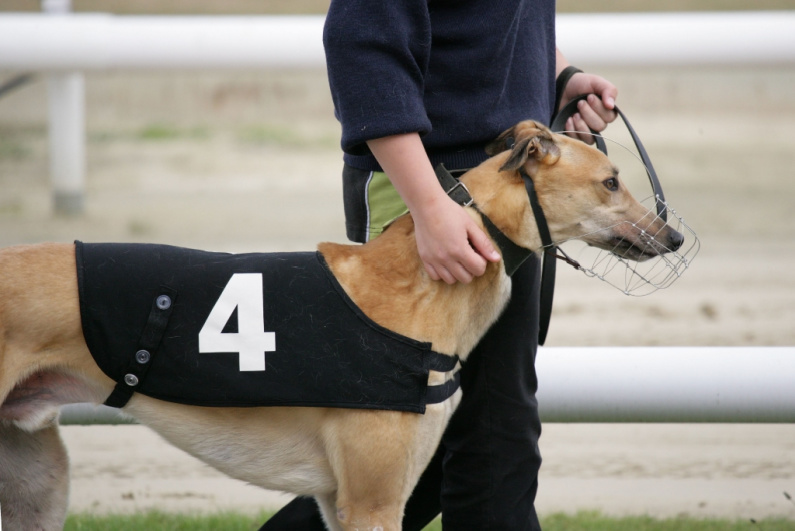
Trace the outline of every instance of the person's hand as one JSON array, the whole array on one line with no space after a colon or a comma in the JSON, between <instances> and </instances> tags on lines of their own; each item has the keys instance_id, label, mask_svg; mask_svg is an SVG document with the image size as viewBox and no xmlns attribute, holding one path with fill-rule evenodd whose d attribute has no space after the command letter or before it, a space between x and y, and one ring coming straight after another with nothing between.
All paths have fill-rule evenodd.
<instances>
[{"instance_id":1,"label":"person's hand","mask_svg":"<svg viewBox=\"0 0 795 531\"><path fill-rule=\"evenodd\" d=\"M411 212L415 223L415 238L420 257L429 276L434 280L442 280L450 285L456 282L468 283L485 272L488 261L497 262L501 258L490 240L464 209L446 196L439 196Z\"/></svg>"},{"instance_id":2,"label":"person's hand","mask_svg":"<svg viewBox=\"0 0 795 531\"><path fill-rule=\"evenodd\" d=\"M614 111L618 90L612 83L597 75L584 73L576 73L571 78L565 88L561 101L561 108L573 99L584 94L588 94L588 99L578 102L578 112L568 119L565 126L566 131L574 131L582 133L570 133L568 135L590 144L595 143L591 131L600 132L604 130L608 124L616 119L616 115Z\"/></svg>"},{"instance_id":3,"label":"person's hand","mask_svg":"<svg viewBox=\"0 0 795 531\"><path fill-rule=\"evenodd\" d=\"M368 145L411 212L415 225L415 238L420 258L430 278L452 284L456 282L468 283L485 272L487 261L498 262L501 258L491 241L464 209L447 196L439 184L421 141L418 133L408 133L368 140Z\"/></svg>"}]
</instances>

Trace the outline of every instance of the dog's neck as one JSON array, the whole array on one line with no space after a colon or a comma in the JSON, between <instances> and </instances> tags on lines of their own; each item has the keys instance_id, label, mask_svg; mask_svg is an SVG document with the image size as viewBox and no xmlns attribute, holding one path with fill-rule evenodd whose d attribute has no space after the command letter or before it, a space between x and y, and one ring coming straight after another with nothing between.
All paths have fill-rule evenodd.
<instances>
[{"instance_id":1,"label":"dog's neck","mask_svg":"<svg viewBox=\"0 0 795 531\"><path fill-rule=\"evenodd\" d=\"M510 293L510 280L499 263L489 263L485 273L468 284L448 284L430 279L418 254L414 237L414 223L409 215L398 219L378 238L361 246L322 243L319 248L330 268L346 292L360 308L366 308L368 317L384 327L416 340L432 342L432 349L445 354L458 355L464 359L503 309Z\"/></svg>"},{"instance_id":2,"label":"dog's neck","mask_svg":"<svg viewBox=\"0 0 795 531\"><path fill-rule=\"evenodd\" d=\"M498 171L510 152L506 152L490 159L463 175L460 180L466 185L479 209L517 246L537 252L541 250L542 244L535 218L531 208L523 180L518 171Z\"/></svg>"},{"instance_id":3,"label":"dog's neck","mask_svg":"<svg viewBox=\"0 0 795 531\"><path fill-rule=\"evenodd\" d=\"M479 213L484 227L501 254L506 273L511 277L518 268L533 252L532 250L519 246L497 227L475 202L467 187L452 175L443 165L439 164L435 169L436 176L442 188L452 200L461 206L471 206ZM523 173L519 174L532 186L532 180ZM539 221L538 214L535 221ZM543 212L541 215L543 220Z\"/></svg>"},{"instance_id":4,"label":"dog's neck","mask_svg":"<svg viewBox=\"0 0 795 531\"><path fill-rule=\"evenodd\" d=\"M502 263L488 263L485 273L468 284L448 284L430 279L419 257L414 236L414 224L410 215L398 219L378 238L361 246L322 243L319 248L339 282L358 306L368 309L368 316L379 324L399 333L418 340L431 342L436 351L465 358L501 313L509 300L511 283ZM479 207L506 235L519 245L536 250L541 244L535 225L527 220L532 218L521 178L497 174L501 162L491 159L462 177ZM467 210L482 228L482 219L474 209Z\"/></svg>"}]
</instances>

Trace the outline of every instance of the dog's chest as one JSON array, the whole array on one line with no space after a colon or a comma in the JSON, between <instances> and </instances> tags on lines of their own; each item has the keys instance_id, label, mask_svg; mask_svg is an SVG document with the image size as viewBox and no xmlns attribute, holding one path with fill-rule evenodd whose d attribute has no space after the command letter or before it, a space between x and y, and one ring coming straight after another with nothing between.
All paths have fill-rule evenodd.
<instances>
[{"instance_id":1,"label":"dog's chest","mask_svg":"<svg viewBox=\"0 0 795 531\"><path fill-rule=\"evenodd\" d=\"M78 244L76 250L82 324L87 345L102 371L119 384L108 404L121 406L133 391L166 401L205 406L319 406L382 409L424 412L428 371L441 357L425 344L388 331L367 318L345 294L318 253L264 253L235 255L148 244Z\"/></svg>"}]
</instances>

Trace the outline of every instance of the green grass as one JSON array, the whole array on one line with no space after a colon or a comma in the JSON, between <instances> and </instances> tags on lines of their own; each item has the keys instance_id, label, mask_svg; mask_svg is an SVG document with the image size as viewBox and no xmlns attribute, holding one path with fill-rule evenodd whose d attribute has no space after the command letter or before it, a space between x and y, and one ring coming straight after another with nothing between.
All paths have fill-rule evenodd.
<instances>
[{"instance_id":1,"label":"green grass","mask_svg":"<svg viewBox=\"0 0 795 531\"><path fill-rule=\"evenodd\" d=\"M772 531L795 531L795 520L772 518L756 520L701 519L680 517L665 519L656 519L649 517L609 517L596 512L581 512L574 515L554 514L541 518L543 531L742 531L749 530ZM70 515L64 527L65 531L174 531L256 531L271 515L265 512L255 516L228 512L203 515L184 515L152 511L138 514L98 516L83 514ZM441 521L435 520L424 531L442 531Z\"/></svg>"},{"instance_id":2,"label":"green grass","mask_svg":"<svg viewBox=\"0 0 795 531\"><path fill-rule=\"evenodd\" d=\"M23 143L10 138L3 138L0 134L0 159L17 160L23 159L29 157L32 151Z\"/></svg>"},{"instance_id":3,"label":"green grass","mask_svg":"<svg viewBox=\"0 0 795 531\"><path fill-rule=\"evenodd\" d=\"M306 144L306 141L296 132L286 127L261 125L259 126L249 126L242 129L237 132L237 136L238 140L245 143L258 144L291 145L299 145Z\"/></svg>"},{"instance_id":4,"label":"green grass","mask_svg":"<svg viewBox=\"0 0 795 531\"><path fill-rule=\"evenodd\" d=\"M137 138L148 141L155 141L181 139L205 139L209 137L209 132L205 129L200 127L185 129L169 125L159 124L153 124L143 128L136 133Z\"/></svg>"},{"instance_id":5,"label":"green grass","mask_svg":"<svg viewBox=\"0 0 795 531\"><path fill-rule=\"evenodd\" d=\"M595 512L582 512L575 515L554 514L542 519L542 526L545 531L739 531L743 530L778 531L795 530L795 520L779 519L745 520L681 518L657 519L639 516L635 517L612 518Z\"/></svg>"},{"instance_id":6,"label":"green grass","mask_svg":"<svg viewBox=\"0 0 795 531\"><path fill-rule=\"evenodd\" d=\"M211 140L212 132L208 128L199 126L193 127L183 127L167 124L156 123L146 125L131 131L117 130L93 130L88 133L88 142L96 144L105 144L113 142L134 140L135 141L156 142L178 140Z\"/></svg>"},{"instance_id":7,"label":"green grass","mask_svg":"<svg viewBox=\"0 0 795 531\"><path fill-rule=\"evenodd\" d=\"M141 141L150 143L165 142L180 140L199 141L210 140L216 132L204 127L184 127L168 124L155 123L143 126L133 131L122 132L94 131L89 134L89 141L98 144L104 144L120 141ZM267 145L301 147L336 147L338 142L337 138L331 135L308 136L288 126L272 124L268 125L242 126L234 131L234 137L239 143L260 146ZM13 157L20 158L26 154L21 144L5 141L0 136L0 159Z\"/></svg>"},{"instance_id":8,"label":"green grass","mask_svg":"<svg viewBox=\"0 0 795 531\"><path fill-rule=\"evenodd\" d=\"M225 512L202 515L191 515L167 513L156 511L126 515L108 515L74 514L69 516L64 527L64 531L215 531L256 531L273 513L262 513L257 516L246 515L230 512Z\"/></svg>"},{"instance_id":9,"label":"green grass","mask_svg":"<svg viewBox=\"0 0 795 531\"><path fill-rule=\"evenodd\" d=\"M338 144L338 138L331 136L322 136L311 137L289 127L278 125L261 125L257 126L248 126L238 130L236 136L238 141L242 143L261 146L268 145L298 147L303 148L315 146L316 147L336 147Z\"/></svg>"}]
</instances>

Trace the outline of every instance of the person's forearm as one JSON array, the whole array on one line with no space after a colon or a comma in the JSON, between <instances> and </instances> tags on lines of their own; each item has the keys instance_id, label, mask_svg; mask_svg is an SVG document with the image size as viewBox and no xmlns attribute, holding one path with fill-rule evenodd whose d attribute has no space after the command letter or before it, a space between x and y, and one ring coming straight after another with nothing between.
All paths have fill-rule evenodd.
<instances>
[{"instance_id":1,"label":"person's forearm","mask_svg":"<svg viewBox=\"0 0 795 531\"><path fill-rule=\"evenodd\" d=\"M497 262L500 258L491 241L464 209L450 199L439 184L418 133L410 133L385 137L366 141L371 151L410 210L415 223L415 238L419 255L431 279L444 281L450 284L457 282L470 282L474 277L482 275L486 269L486 261Z\"/></svg>"},{"instance_id":2,"label":"person's forearm","mask_svg":"<svg viewBox=\"0 0 795 531\"><path fill-rule=\"evenodd\" d=\"M555 67L556 78L566 67L571 66L570 64L559 48L556 47L556 69Z\"/></svg>"},{"instance_id":3,"label":"person's forearm","mask_svg":"<svg viewBox=\"0 0 795 531\"><path fill-rule=\"evenodd\" d=\"M367 141L371 151L410 210L415 213L423 211L435 202L446 197L435 176L433 168L427 156L418 133L409 133L380 138Z\"/></svg>"}]
</instances>

